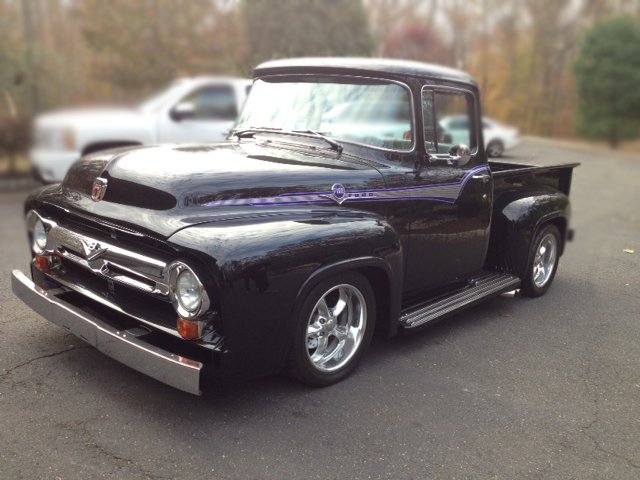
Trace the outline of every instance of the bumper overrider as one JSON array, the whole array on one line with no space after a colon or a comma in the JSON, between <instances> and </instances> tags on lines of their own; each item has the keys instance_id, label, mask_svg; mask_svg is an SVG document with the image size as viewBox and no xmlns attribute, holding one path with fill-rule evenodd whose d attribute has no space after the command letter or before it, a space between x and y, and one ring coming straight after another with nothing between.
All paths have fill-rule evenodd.
<instances>
[{"instance_id":1,"label":"bumper overrider","mask_svg":"<svg viewBox=\"0 0 640 480\"><path fill-rule=\"evenodd\" d=\"M57 290L56 286L50 289L38 286L20 270L12 270L12 289L15 295L36 312L53 323L59 325L105 354L126 365L140 372L176 388L192 394L201 395L201 379L204 363L178 355L145 341L145 337L150 331L142 325L124 330L118 330L100 318L73 305L56 296Z\"/></svg>"}]
</instances>

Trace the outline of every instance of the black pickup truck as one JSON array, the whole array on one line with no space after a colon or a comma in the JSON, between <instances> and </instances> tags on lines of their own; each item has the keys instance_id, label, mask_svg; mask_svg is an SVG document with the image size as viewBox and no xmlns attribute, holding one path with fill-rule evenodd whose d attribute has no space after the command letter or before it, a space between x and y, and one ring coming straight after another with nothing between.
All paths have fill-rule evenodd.
<instances>
[{"instance_id":1,"label":"black pickup truck","mask_svg":"<svg viewBox=\"0 0 640 480\"><path fill-rule=\"evenodd\" d=\"M11 284L16 295L42 316L74 333L109 356L174 387L196 394L216 380L244 379L287 369L295 378L312 385L329 385L349 375L364 355L375 329L390 335L424 326L500 293L519 289L527 296L542 296L551 284L570 233L569 194L573 164L544 167L488 161L483 145L479 93L475 81L463 72L426 64L391 60L334 58L273 61L258 66L248 101L227 143L129 148L97 154L77 161L62 183L35 191L24 204L32 255L31 277L14 270ZM450 116L462 117L470 127L458 144L439 120Z\"/></svg>"}]
</instances>

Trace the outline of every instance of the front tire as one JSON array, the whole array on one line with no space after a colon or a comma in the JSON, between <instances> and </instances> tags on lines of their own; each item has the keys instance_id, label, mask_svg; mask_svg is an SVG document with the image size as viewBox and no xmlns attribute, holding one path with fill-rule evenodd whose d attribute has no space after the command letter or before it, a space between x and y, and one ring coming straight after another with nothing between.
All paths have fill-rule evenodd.
<instances>
[{"instance_id":1,"label":"front tire","mask_svg":"<svg viewBox=\"0 0 640 480\"><path fill-rule=\"evenodd\" d=\"M374 331L376 314L374 292L366 278L361 274L354 272L347 272L322 281L312 289L302 302L298 312L292 347L289 358L289 373L296 379L304 383L315 386L326 386L340 381L349 375L357 366L369 345Z\"/></svg>"},{"instance_id":2,"label":"front tire","mask_svg":"<svg viewBox=\"0 0 640 480\"><path fill-rule=\"evenodd\" d=\"M524 295L531 297L537 297L545 294L549 288L556 274L560 254L561 238L558 228L554 225L550 224L541 228L536 234L530 248L526 272L522 285L522 291Z\"/></svg>"}]
</instances>

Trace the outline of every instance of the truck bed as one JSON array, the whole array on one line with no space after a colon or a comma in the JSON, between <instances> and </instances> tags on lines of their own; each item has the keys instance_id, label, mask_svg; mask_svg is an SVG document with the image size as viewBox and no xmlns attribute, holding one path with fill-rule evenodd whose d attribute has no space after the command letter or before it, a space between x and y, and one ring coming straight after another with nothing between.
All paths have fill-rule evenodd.
<instances>
[{"instance_id":1,"label":"truck bed","mask_svg":"<svg viewBox=\"0 0 640 480\"><path fill-rule=\"evenodd\" d=\"M535 165L520 163L515 163L500 161L489 161L489 165L493 175L494 181L494 193L496 197L503 193L524 187L549 187L560 191L568 196L570 191L573 168L577 167L580 163L571 163L551 165Z\"/></svg>"}]
</instances>

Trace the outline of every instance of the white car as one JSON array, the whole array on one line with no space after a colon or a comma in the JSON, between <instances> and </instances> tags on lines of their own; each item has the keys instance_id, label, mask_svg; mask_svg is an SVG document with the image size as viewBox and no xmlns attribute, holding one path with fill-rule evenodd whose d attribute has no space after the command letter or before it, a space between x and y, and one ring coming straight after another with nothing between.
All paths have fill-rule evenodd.
<instances>
[{"instance_id":1,"label":"white car","mask_svg":"<svg viewBox=\"0 0 640 480\"><path fill-rule=\"evenodd\" d=\"M407 101L388 100L384 101L359 101L340 103L322 115L320 129L323 134L347 138L357 141L366 138L368 143L378 141L380 147L389 142L405 142L410 139L412 127L412 119L411 104Z\"/></svg>"},{"instance_id":2,"label":"white car","mask_svg":"<svg viewBox=\"0 0 640 480\"><path fill-rule=\"evenodd\" d=\"M519 129L508 126L483 116L482 123L485 149L489 157L501 157L504 151L516 147L519 143ZM469 131L466 117L455 116L451 116L440 119L440 124L452 138L451 144L468 143L469 135Z\"/></svg>"},{"instance_id":3,"label":"white car","mask_svg":"<svg viewBox=\"0 0 640 480\"><path fill-rule=\"evenodd\" d=\"M138 108L126 109L117 108L83 109L47 113L36 117L33 128L34 143L30 152L30 158L36 176L46 183L62 181L70 166L84 155L111 148L137 145L194 142L201 143L223 141L231 129L251 87L251 80L225 77L197 77L175 81L165 90L141 104Z\"/></svg>"}]
</instances>

